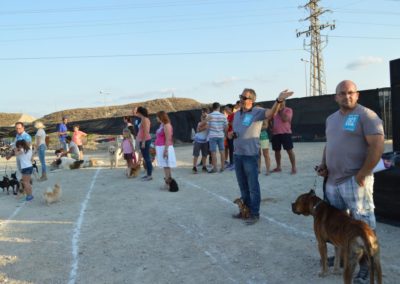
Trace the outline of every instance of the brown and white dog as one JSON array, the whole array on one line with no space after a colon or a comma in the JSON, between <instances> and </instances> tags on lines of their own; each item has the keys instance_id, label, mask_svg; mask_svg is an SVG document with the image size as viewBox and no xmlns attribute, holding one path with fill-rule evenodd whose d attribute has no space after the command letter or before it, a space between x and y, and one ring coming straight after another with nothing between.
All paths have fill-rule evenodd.
<instances>
[{"instance_id":1,"label":"brown and white dog","mask_svg":"<svg viewBox=\"0 0 400 284\"><path fill-rule=\"evenodd\" d=\"M241 198L236 198L234 201L234 203L238 205L240 213L241 218L244 219L248 219L250 216L250 211L248 207L243 201Z\"/></svg>"},{"instance_id":2,"label":"brown and white dog","mask_svg":"<svg viewBox=\"0 0 400 284\"><path fill-rule=\"evenodd\" d=\"M46 204L48 205L59 201L62 193L62 190L59 184L55 184L52 191L49 190L50 188L46 191L43 193L43 197Z\"/></svg>"},{"instance_id":3,"label":"brown and white dog","mask_svg":"<svg viewBox=\"0 0 400 284\"><path fill-rule=\"evenodd\" d=\"M337 209L315 195L314 190L309 191L311 192L300 195L292 205L292 210L295 214L307 216L312 215L314 218L314 231L318 244L321 261L322 269L319 275L323 277L328 274L327 251L327 242L332 243L335 247L335 257L334 270L339 272L339 264L341 256L343 257L344 267L343 277L344 283L348 284L352 283L352 275L358 262L365 257L368 260L371 283L374 283L374 277L376 272L378 283L382 283L382 271L380 262L379 247L378 240L374 232L365 222L353 219L345 212Z\"/></svg>"}]
</instances>

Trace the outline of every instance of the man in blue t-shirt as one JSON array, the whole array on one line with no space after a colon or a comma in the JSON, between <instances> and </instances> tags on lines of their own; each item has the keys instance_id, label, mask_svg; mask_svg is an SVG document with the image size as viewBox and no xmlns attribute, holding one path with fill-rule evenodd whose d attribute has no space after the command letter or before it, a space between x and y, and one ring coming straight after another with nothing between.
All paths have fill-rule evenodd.
<instances>
[{"instance_id":1,"label":"man in blue t-shirt","mask_svg":"<svg viewBox=\"0 0 400 284\"><path fill-rule=\"evenodd\" d=\"M60 148L65 149L63 150L68 151L68 145L66 141L66 137L68 136L68 129L67 127L68 117L64 116L62 119L62 124L61 122L58 126L57 132L58 130L58 135L60 144Z\"/></svg>"}]
</instances>

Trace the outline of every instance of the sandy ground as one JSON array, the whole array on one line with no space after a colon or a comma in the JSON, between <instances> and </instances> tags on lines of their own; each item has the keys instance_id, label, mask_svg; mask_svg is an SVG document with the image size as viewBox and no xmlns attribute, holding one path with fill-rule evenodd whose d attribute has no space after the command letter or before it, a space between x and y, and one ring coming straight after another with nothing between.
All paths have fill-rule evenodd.
<instances>
[{"instance_id":1,"label":"sandy ground","mask_svg":"<svg viewBox=\"0 0 400 284\"><path fill-rule=\"evenodd\" d=\"M268 176L260 175L262 198L260 223L250 226L230 217L238 211L232 200L240 195L234 172L228 171L215 174L191 174L191 145L176 148L179 167L172 172L180 185L180 191L176 193L161 191L163 173L161 169L155 169L153 181L143 182L138 179L128 179L124 177L124 168L112 169L105 167L57 171L49 174L49 180L45 182L34 182L34 200L28 203L20 202L10 195L0 192L0 283L196 283L342 283L342 276L332 274L323 279L318 277L319 259L312 227L312 218L292 214L290 205L299 194L307 191L313 186L315 178L313 168L320 160L323 143L296 143L295 148L299 173L294 176L290 176L287 155L283 155L283 172ZM385 283L398 283L400 277L399 244L400 228L378 222L377 231L381 246L381 254ZM41 192L57 183L61 184L64 193L61 202L47 206L41 198ZM108 163L105 150L86 154L103 159ZM321 180L317 178L317 193L321 196ZM0 168L3 172L7 161L0 159ZM7 166L15 167L15 161L8 161Z\"/></svg>"}]
</instances>

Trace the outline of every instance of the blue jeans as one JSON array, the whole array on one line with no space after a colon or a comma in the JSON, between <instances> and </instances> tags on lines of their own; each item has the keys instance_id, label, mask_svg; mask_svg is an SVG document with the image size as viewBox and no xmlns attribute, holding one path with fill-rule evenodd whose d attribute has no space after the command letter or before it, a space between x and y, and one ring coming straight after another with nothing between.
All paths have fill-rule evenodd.
<instances>
[{"instance_id":1,"label":"blue jeans","mask_svg":"<svg viewBox=\"0 0 400 284\"><path fill-rule=\"evenodd\" d=\"M153 168L151 159L150 154L150 150L151 140L147 140L149 141L145 141L145 148L141 148L142 141L140 144L140 148L144 162L146 163L147 175L147 176L151 176L152 174L152 170Z\"/></svg>"},{"instance_id":2,"label":"blue jeans","mask_svg":"<svg viewBox=\"0 0 400 284\"><path fill-rule=\"evenodd\" d=\"M38 154L41 165L42 171L42 176L44 172L45 173L46 173L46 169L45 154L46 148L47 148L45 144L41 144L38 149Z\"/></svg>"},{"instance_id":3,"label":"blue jeans","mask_svg":"<svg viewBox=\"0 0 400 284\"><path fill-rule=\"evenodd\" d=\"M260 191L260 187L258 179L258 159L259 155L248 156L235 154L234 157L235 170L237 179L241 194L241 197L244 202L249 208L252 216L259 216L260 203L261 199Z\"/></svg>"}]
</instances>

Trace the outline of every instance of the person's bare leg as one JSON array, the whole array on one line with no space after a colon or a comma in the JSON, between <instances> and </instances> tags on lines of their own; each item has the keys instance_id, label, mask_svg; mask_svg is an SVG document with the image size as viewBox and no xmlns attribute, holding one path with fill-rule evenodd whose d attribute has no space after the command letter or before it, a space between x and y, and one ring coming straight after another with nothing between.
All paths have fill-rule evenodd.
<instances>
[{"instance_id":1,"label":"person's bare leg","mask_svg":"<svg viewBox=\"0 0 400 284\"><path fill-rule=\"evenodd\" d=\"M287 150L287 151L291 164L292 167L291 174L296 174L297 172L295 157L295 155L293 149L289 149L291 150Z\"/></svg>"},{"instance_id":2,"label":"person's bare leg","mask_svg":"<svg viewBox=\"0 0 400 284\"><path fill-rule=\"evenodd\" d=\"M282 151L278 150L276 151L275 152L276 168L272 171L278 172L276 171L281 171L281 152Z\"/></svg>"},{"instance_id":3,"label":"person's bare leg","mask_svg":"<svg viewBox=\"0 0 400 284\"><path fill-rule=\"evenodd\" d=\"M217 161L216 152L211 152L211 163L212 161L213 170L217 170Z\"/></svg>"},{"instance_id":4,"label":"person's bare leg","mask_svg":"<svg viewBox=\"0 0 400 284\"><path fill-rule=\"evenodd\" d=\"M270 171L270 160L269 149L267 148L268 149L263 149L263 154L265 162L266 170L266 175L269 175Z\"/></svg>"},{"instance_id":5,"label":"person's bare leg","mask_svg":"<svg viewBox=\"0 0 400 284\"><path fill-rule=\"evenodd\" d=\"M220 151L221 166L221 170L224 170L225 160L225 156L224 151Z\"/></svg>"},{"instance_id":6,"label":"person's bare leg","mask_svg":"<svg viewBox=\"0 0 400 284\"><path fill-rule=\"evenodd\" d=\"M22 181L24 184L24 190L27 195L32 195L32 187L30 183L31 177L30 175L22 175Z\"/></svg>"}]
</instances>

